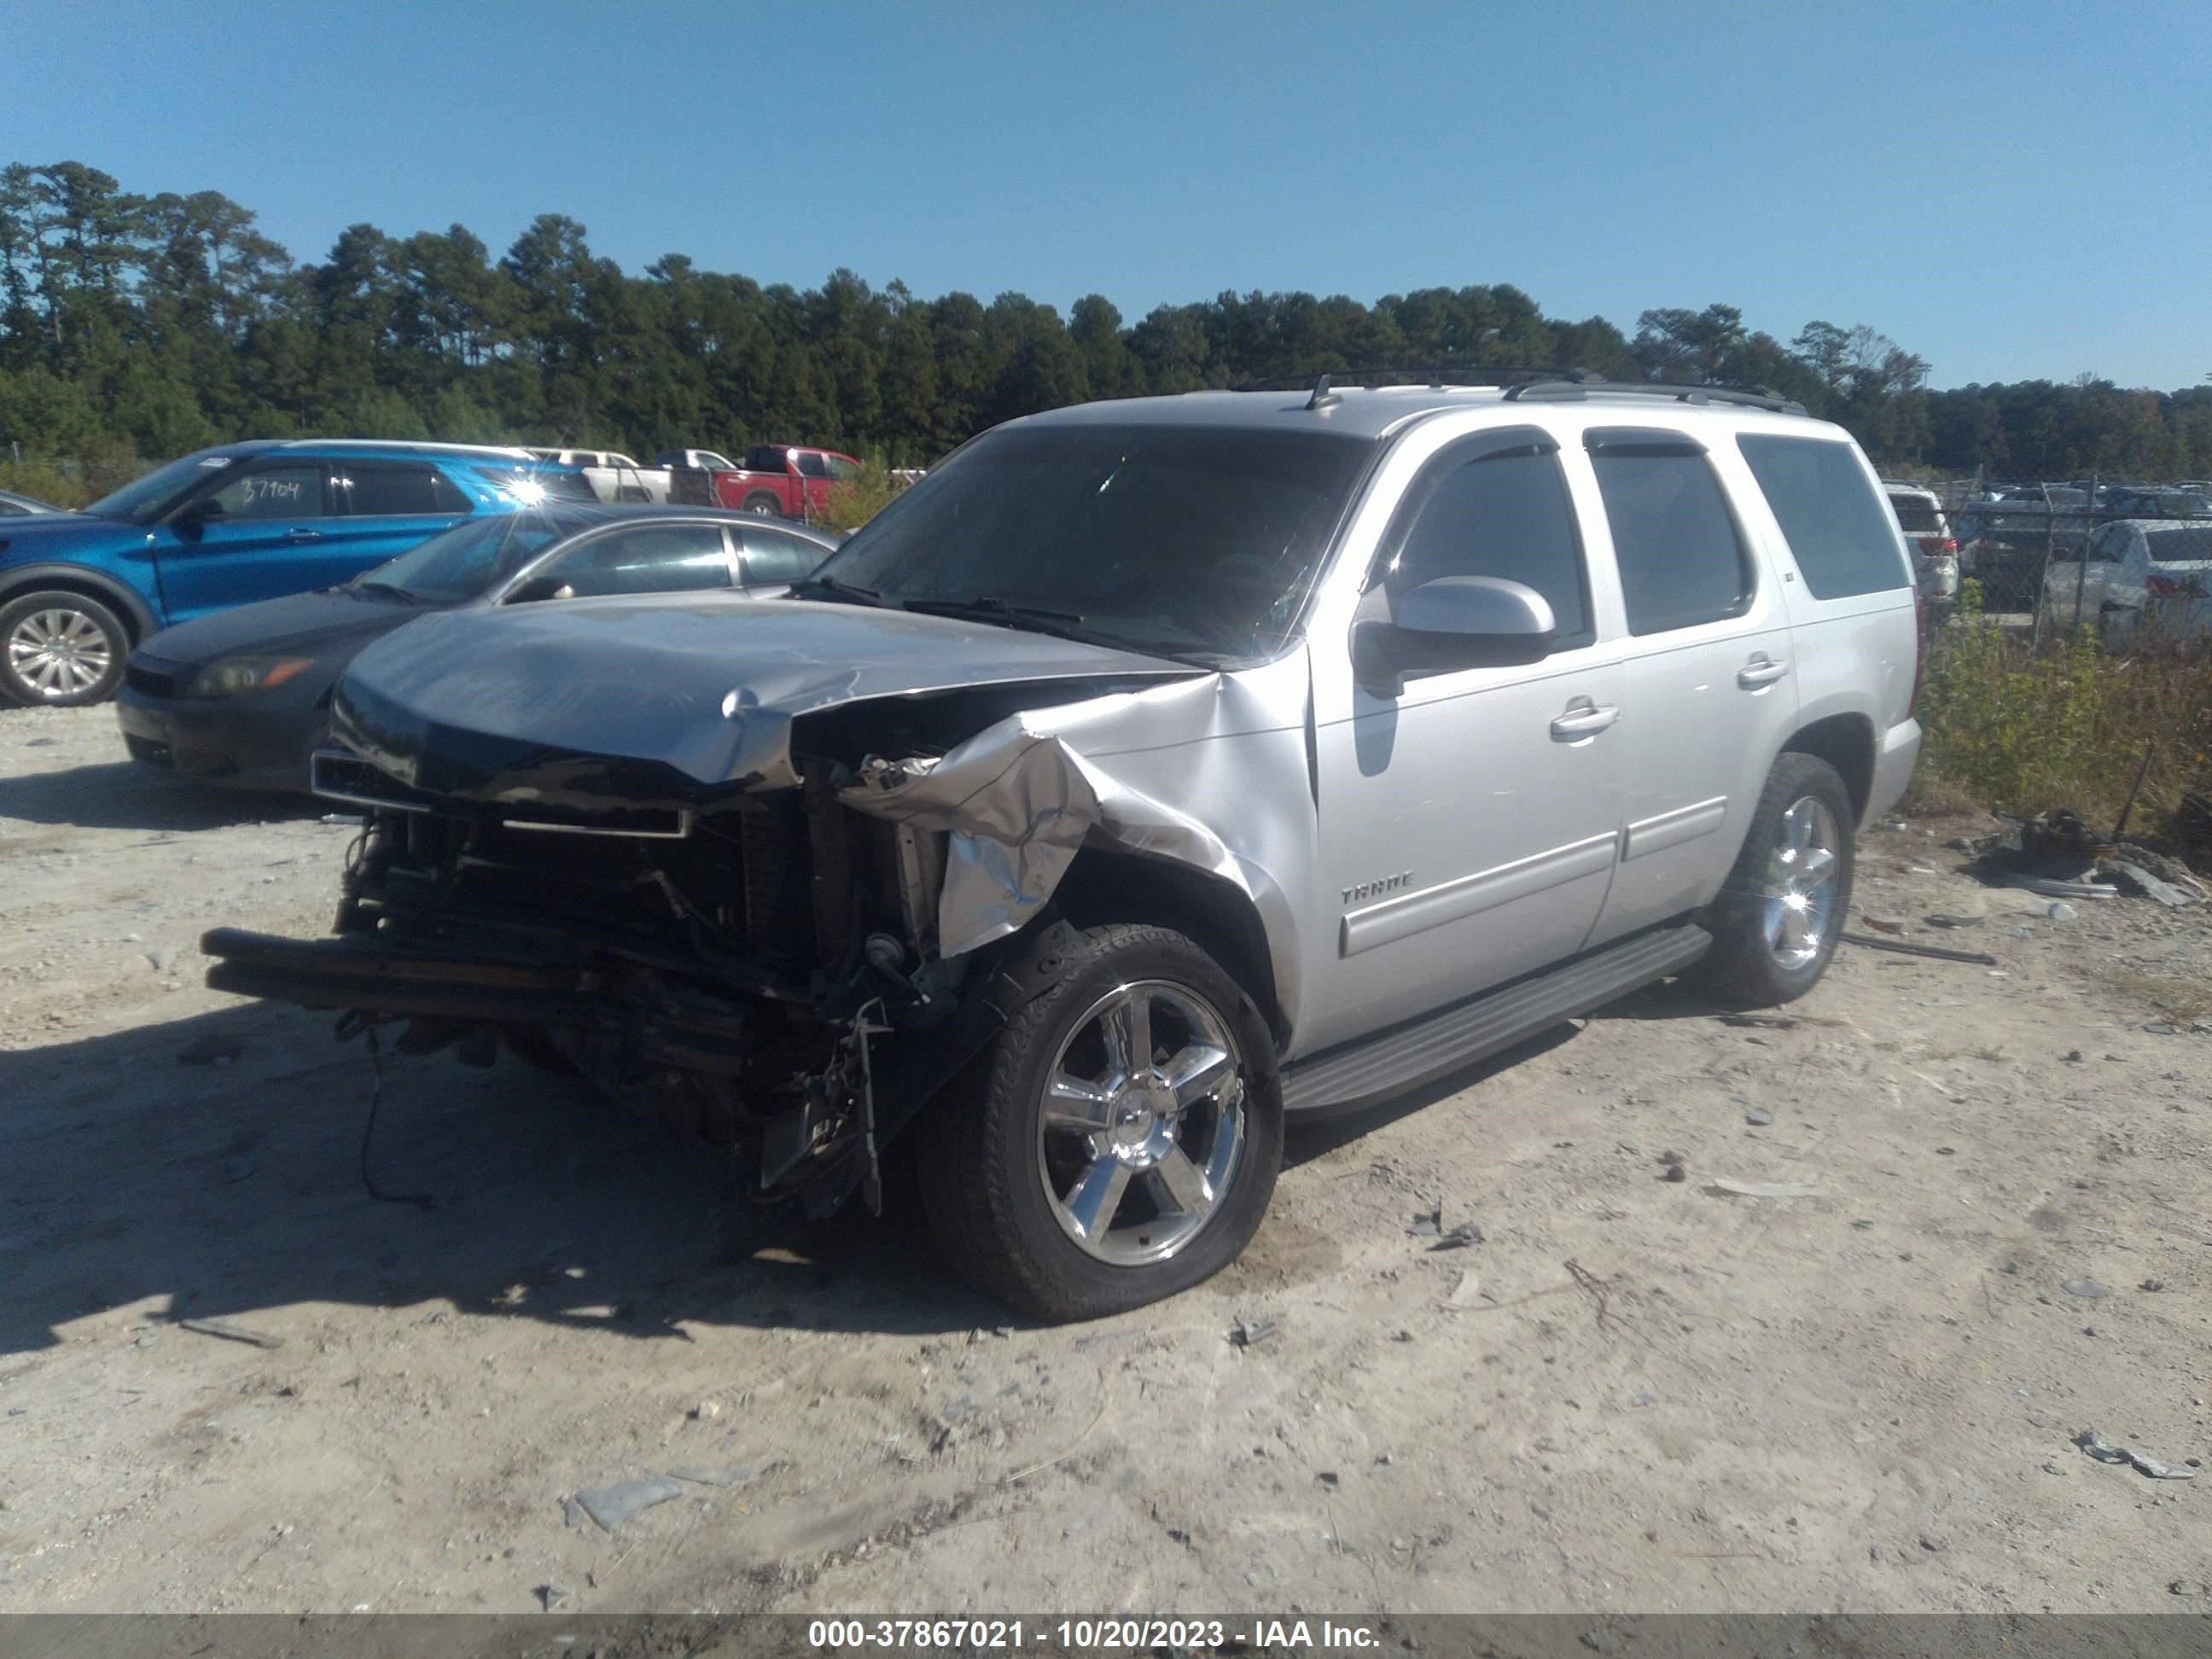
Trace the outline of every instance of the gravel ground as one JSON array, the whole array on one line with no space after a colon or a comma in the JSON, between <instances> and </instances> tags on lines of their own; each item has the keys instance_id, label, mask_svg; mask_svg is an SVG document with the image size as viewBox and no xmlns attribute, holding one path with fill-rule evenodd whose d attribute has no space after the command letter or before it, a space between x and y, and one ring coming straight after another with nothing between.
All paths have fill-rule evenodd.
<instances>
[{"instance_id":1,"label":"gravel ground","mask_svg":"<svg viewBox=\"0 0 2212 1659\"><path fill-rule=\"evenodd\" d=\"M1295 1137L1273 1213L1245 1261L1176 1301L1086 1328L1028 1328L951 1283L904 1214L806 1226L735 1200L714 1158L523 1069L387 1056L368 1170L388 1203L363 1188L370 1060L320 1018L208 993L195 940L217 923L313 935L327 926L349 830L304 803L187 793L124 763L108 710L0 714L0 1610L708 1609L720 1610L2212 1610L2212 1482L2157 1480L2077 1448L2086 1429L2175 1466L2212 1455L2212 1036L2197 1028L2212 963L2206 915L2114 900L2054 920L2029 896L1980 886L1942 843L1961 823L1875 833L1862 847L1862 903L1918 939L1992 951L1997 969L1848 949L1787 1026L1731 1025L1671 987L1646 993L1376 1115ZM605 1531L568 1500L621 1480L673 1474L676 1496ZM1413 1218L1435 1210L1482 1242L1438 1251ZM1812 1196L1743 1197L1722 1182L1800 1183Z\"/></svg>"}]
</instances>

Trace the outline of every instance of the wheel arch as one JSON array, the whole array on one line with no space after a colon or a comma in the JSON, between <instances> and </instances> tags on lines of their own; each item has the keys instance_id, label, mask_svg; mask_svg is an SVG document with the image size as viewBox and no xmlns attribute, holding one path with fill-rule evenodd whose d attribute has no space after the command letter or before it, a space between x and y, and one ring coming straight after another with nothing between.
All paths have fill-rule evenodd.
<instances>
[{"instance_id":1,"label":"wheel arch","mask_svg":"<svg viewBox=\"0 0 2212 1659\"><path fill-rule=\"evenodd\" d=\"M1802 752L1825 761L1837 771L1845 786L1852 805L1855 825L1863 824L1871 799L1876 753L1875 722L1863 714L1841 713L1819 719L1800 727L1783 745L1783 752Z\"/></svg>"},{"instance_id":2,"label":"wheel arch","mask_svg":"<svg viewBox=\"0 0 2212 1659\"><path fill-rule=\"evenodd\" d=\"M68 592L98 601L115 612L122 621L134 648L162 626L143 596L121 581L87 567L46 562L0 570L0 605L4 605L30 592Z\"/></svg>"},{"instance_id":3,"label":"wheel arch","mask_svg":"<svg viewBox=\"0 0 2212 1659\"><path fill-rule=\"evenodd\" d=\"M1280 1053L1290 1040L1290 1023L1278 991L1276 967L1266 927L1251 898L1231 881L1190 866L1089 844L1079 852L1054 890L1054 905L1078 929L1118 922L1156 926L1179 932L1205 950L1252 999Z\"/></svg>"}]
</instances>

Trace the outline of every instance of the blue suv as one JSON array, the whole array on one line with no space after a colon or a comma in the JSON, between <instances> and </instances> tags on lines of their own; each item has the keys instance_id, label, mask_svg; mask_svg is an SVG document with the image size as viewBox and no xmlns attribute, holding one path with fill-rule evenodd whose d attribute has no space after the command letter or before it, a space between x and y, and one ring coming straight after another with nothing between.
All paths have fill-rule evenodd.
<instances>
[{"instance_id":1,"label":"blue suv","mask_svg":"<svg viewBox=\"0 0 2212 1659\"><path fill-rule=\"evenodd\" d=\"M105 701L121 681L131 647L159 629L233 606L332 586L404 552L470 514L501 514L552 498L592 499L580 470L547 464L521 449L423 443L305 440L239 442L197 453L161 467L79 512L0 520L0 700L33 706L74 706Z\"/></svg>"}]
</instances>

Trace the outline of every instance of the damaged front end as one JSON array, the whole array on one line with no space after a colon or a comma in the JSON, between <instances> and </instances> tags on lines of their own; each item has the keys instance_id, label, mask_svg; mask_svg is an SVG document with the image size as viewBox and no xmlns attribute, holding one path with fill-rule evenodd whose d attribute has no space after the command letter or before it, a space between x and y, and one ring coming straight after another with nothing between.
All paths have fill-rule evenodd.
<instances>
[{"instance_id":1,"label":"damaged front end","mask_svg":"<svg viewBox=\"0 0 2212 1659\"><path fill-rule=\"evenodd\" d=\"M309 943L219 928L204 939L212 988L349 1013L349 1024L404 1023L398 1047L487 1063L501 1048L699 1134L744 1163L753 1192L827 1212L857 1191L877 1202L878 1152L1023 1004L1051 984L1071 935L1046 912L1056 882L1087 836L1218 865L1228 856L1203 830L1097 775L1061 740L1031 729L1023 708L1121 696L1180 675L1132 658L1043 678L851 699L854 678L812 701L789 687L729 691L726 661L717 686L663 699L664 731L630 699L628 744L590 752L579 740L609 739L615 693L567 682L524 718L463 732L422 717L403 653L366 657L341 690L335 726L345 746L316 757L317 792L363 809L366 824L349 854L334 936Z\"/></svg>"}]
</instances>

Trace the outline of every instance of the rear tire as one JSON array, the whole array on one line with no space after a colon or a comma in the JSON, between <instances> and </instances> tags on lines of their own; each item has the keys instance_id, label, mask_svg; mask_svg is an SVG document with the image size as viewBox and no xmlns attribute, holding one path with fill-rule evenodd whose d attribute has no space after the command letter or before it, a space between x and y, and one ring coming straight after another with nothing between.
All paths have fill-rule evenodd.
<instances>
[{"instance_id":1,"label":"rear tire","mask_svg":"<svg viewBox=\"0 0 2212 1659\"><path fill-rule=\"evenodd\" d=\"M1746 1007L1771 1006L1794 1000L1812 989L1826 969L1848 915L1855 865L1853 836L1856 817L1848 789L1832 765L1811 754L1790 751L1778 757L1758 801L1741 853L1720 896L1704 919L1716 942L1696 975L1726 1001Z\"/></svg>"},{"instance_id":2,"label":"rear tire","mask_svg":"<svg viewBox=\"0 0 2212 1659\"><path fill-rule=\"evenodd\" d=\"M1281 1160L1282 1120L1270 1033L1249 996L1186 937L1164 928L1118 925L1089 929L1067 973L1024 1008L916 1123L924 1208L942 1254L975 1288L1024 1313L1052 1322L1097 1318L1148 1304L1200 1284L1236 1259L1260 1225Z\"/></svg>"},{"instance_id":3,"label":"rear tire","mask_svg":"<svg viewBox=\"0 0 2212 1659\"><path fill-rule=\"evenodd\" d=\"M774 495L764 493L757 493L745 498L741 510L763 516L782 517L779 503Z\"/></svg>"},{"instance_id":4,"label":"rear tire","mask_svg":"<svg viewBox=\"0 0 2212 1659\"><path fill-rule=\"evenodd\" d=\"M112 696L122 681L131 646L127 629L110 607L82 593L56 590L26 593L0 606L0 697L26 707L76 707L100 702Z\"/></svg>"}]
</instances>

